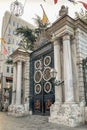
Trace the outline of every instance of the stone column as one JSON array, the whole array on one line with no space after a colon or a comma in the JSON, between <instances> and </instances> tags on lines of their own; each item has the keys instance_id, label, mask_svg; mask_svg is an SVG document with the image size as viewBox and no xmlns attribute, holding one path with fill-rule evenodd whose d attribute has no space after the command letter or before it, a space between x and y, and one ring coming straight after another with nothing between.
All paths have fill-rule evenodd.
<instances>
[{"instance_id":1,"label":"stone column","mask_svg":"<svg viewBox=\"0 0 87 130\"><path fill-rule=\"evenodd\" d=\"M73 82L72 69L71 54L70 41L70 37L67 33L64 37L63 35L63 46L64 60L64 78L65 92L65 102L73 102L74 100L73 84Z\"/></svg>"},{"instance_id":2,"label":"stone column","mask_svg":"<svg viewBox=\"0 0 87 130\"><path fill-rule=\"evenodd\" d=\"M16 104L15 103L16 97L16 81L17 73L16 75L17 71L16 68L17 70L16 66L17 67L15 62L14 65L13 72L14 70L13 77L13 83L12 96L12 105Z\"/></svg>"},{"instance_id":3,"label":"stone column","mask_svg":"<svg viewBox=\"0 0 87 130\"><path fill-rule=\"evenodd\" d=\"M59 39L55 39L54 42L54 68L56 69L57 73L56 80L61 80L61 69L60 56L60 43ZM59 86L55 86L55 102L61 102L62 100L62 90L61 85Z\"/></svg>"},{"instance_id":4,"label":"stone column","mask_svg":"<svg viewBox=\"0 0 87 130\"><path fill-rule=\"evenodd\" d=\"M16 95L16 105L20 105L21 103L21 87L22 83L21 85L22 79L22 63L23 62L19 61L17 63L17 82Z\"/></svg>"}]
</instances>

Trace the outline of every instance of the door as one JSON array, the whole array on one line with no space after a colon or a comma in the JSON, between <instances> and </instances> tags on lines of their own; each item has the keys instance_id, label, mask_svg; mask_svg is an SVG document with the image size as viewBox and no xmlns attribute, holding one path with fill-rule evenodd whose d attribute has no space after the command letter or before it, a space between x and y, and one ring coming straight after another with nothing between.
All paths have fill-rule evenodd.
<instances>
[{"instance_id":1,"label":"door","mask_svg":"<svg viewBox=\"0 0 87 130\"><path fill-rule=\"evenodd\" d=\"M87 58L85 59L84 59L82 63L83 67L83 75L84 87L84 91L85 97L86 107L87 105Z\"/></svg>"},{"instance_id":2,"label":"door","mask_svg":"<svg viewBox=\"0 0 87 130\"><path fill-rule=\"evenodd\" d=\"M52 69L54 65L54 61L53 58L54 60L53 48L50 49L50 50L43 53L40 54L42 55L39 55L33 58L31 57L32 61L31 59L31 72L30 76L31 82L30 91L30 95L32 95L30 99L30 105L32 110L34 114L38 114L49 115L50 113L50 106L54 103L55 99L55 90L53 85L51 81L51 77L50 73L51 67Z\"/></svg>"}]
</instances>

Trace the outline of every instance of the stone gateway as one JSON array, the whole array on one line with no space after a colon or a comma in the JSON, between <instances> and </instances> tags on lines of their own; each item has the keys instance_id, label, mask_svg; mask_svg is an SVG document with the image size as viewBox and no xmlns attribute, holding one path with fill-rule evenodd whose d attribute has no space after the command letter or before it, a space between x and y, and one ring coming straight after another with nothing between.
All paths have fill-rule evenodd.
<instances>
[{"instance_id":1,"label":"stone gateway","mask_svg":"<svg viewBox=\"0 0 87 130\"><path fill-rule=\"evenodd\" d=\"M22 50L17 50L10 56L13 58L14 66L14 79L13 83L12 104L13 105L12 109L9 108L10 112L13 111L13 113L20 113L21 116L25 113L30 114L34 114L49 115L49 122L50 122L67 125L68 126L73 127L85 124L87 121L87 97L85 97L84 88L83 67L82 61L87 57L87 24L80 19L73 19L66 14L68 13L66 13L54 22L51 27L49 27L45 32L51 34L51 38L48 40L44 38L39 41L43 40L41 44L38 43L38 46L36 50L32 52L27 53ZM54 86L54 85L51 80L50 71L52 68L56 68L57 74L56 79L62 81L64 81L64 84L60 84L59 86ZM25 98L29 98L28 99L29 106L28 111L25 109L24 110Z\"/></svg>"}]
</instances>

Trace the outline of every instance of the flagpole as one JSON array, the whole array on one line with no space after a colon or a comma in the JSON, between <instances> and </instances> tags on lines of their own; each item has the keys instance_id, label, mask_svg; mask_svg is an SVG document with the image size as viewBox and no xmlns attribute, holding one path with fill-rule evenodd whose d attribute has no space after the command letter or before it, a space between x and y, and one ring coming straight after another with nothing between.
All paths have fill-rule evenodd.
<instances>
[{"instance_id":1,"label":"flagpole","mask_svg":"<svg viewBox=\"0 0 87 130\"><path fill-rule=\"evenodd\" d=\"M42 4L40 4L41 7L44 12L44 10Z\"/></svg>"}]
</instances>

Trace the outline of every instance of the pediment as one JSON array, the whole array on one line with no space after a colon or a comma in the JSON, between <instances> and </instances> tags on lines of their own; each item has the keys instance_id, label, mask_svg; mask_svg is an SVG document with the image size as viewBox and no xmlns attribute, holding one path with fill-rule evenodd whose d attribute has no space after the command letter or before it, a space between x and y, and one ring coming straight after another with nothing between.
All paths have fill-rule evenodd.
<instances>
[{"instance_id":1,"label":"pediment","mask_svg":"<svg viewBox=\"0 0 87 130\"><path fill-rule=\"evenodd\" d=\"M10 56L13 60L13 62L16 62L21 60L21 61L25 62L27 59L28 57L29 59L29 56L31 52L32 51L29 52L24 50L24 49L20 47L16 49Z\"/></svg>"}]
</instances>

